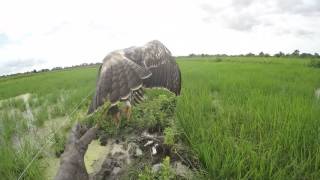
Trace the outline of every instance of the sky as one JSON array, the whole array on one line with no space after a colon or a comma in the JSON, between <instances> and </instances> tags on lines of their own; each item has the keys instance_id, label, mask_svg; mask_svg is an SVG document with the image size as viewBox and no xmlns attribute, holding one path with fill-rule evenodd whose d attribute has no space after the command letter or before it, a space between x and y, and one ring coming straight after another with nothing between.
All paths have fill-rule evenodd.
<instances>
[{"instance_id":1,"label":"sky","mask_svg":"<svg viewBox=\"0 0 320 180\"><path fill-rule=\"evenodd\" d=\"M210 54L240 54L265 52L272 54L282 51L286 53L290 53L297 49L303 52L311 53L320 52L320 0L161 0L157 1L153 0L90 0L85 1L81 0L0 0L0 75L9 74L59 66L69 66L83 63L100 62L111 51L132 46L140 46L152 40L156 39L164 43L174 56L187 55L193 53L199 54L203 53Z\"/></svg>"}]
</instances>

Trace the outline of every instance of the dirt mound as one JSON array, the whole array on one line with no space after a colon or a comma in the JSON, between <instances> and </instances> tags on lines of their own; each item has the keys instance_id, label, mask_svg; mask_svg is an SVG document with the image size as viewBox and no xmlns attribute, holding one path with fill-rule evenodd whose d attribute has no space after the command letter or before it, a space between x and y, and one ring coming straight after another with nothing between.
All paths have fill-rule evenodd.
<instances>
[{"instance_id":1,"label":"dirt mound","mask_svg":"<svg viewBox=\"0 0 320 180\"><path fill-rule=\"evenodd\" d=\"M90 127L89 132L94 127L101 145L105 146L105 148L97 147L97 141L93 141L89 146L83 137L93 137L86 132L83 136L75 127L72 134L74 138L69 139L62 157L60 168L58 172L59 178L73 174L67 169L74 168L74 163L78 164L82 169L86 169L86 172L79 171L79 168L73 169L81 175L88 173L91 179L99 180L110 179L190 179L194 171L199 170L199 162L191 152L183 143L182 139L174 126L174 112L176 100L174 96L169 94L165 95L156 93L146 98L149 100L134 107L132 113L132 118L130 121L123 117L119 127L116 127L108 115L104 113L104 109L108 109L108 103L91 115L82 120L82 125L76 127ZM83 157L81 152L88 149L86 152L79 165L79 160L75 157ZM86 160L87 156L91 160ZM81 148L77 151L73 150ZM100 149L98 153L97 149Z\"/></svg>"},{"instance_id":2,"label":"dirt mound","mask_svg":"<svg viewBox=\"0 0 320 180\"><path fill-rule=\"evenodd\" d=\"M125 137L108 139L106 146L108 146L109 152L101 166L100 170L96 173L91 175L92 179L98 180L113 179L117 179L138 178L139 174L148 166L155 175L160 172L163 166L163 160L168 156L170 160L170 168L173 176L180 177L180 179L188 179L192 177L192 170L198 163L194 159L190 160L187 154L181 149L179 150L172 147L174 146L165 144L163 132L150 133L146 130L139 133L131 134ZM105 143L106 139L102 137L101 142ZM131 172L138 172L136 174Z\"/></svg>"}]
</instances>

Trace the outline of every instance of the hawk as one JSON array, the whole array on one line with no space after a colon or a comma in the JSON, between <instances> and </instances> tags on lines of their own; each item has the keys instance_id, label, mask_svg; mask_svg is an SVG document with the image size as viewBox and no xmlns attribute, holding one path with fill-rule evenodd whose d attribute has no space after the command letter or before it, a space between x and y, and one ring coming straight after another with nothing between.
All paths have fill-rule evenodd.
<instances>
[{"instance_id":1,"label":"hawk","mask_svg":"<svg viewBox=\"0 0 320 180\"><path fill-rule=\"evenodd\" d=\"M180 69L170 51L159 41L154 40L140 47L132 47L120 50L114 51L109 54L103 59L103 63L99 68L95 94L94 96L88 112L89 114L93 112L106 101L111 101L111 106L107 114L111 114L115 123L119 126L120 116L120 111L117 104L121 101L125 102L125 107L123 111L125 112L128 120L130 119L131 111L131 106L142 101L144 94L143 88L155 88L153 87L165 88L179 96L181 89L181 74Z\"/></svg>"}]
</instances>

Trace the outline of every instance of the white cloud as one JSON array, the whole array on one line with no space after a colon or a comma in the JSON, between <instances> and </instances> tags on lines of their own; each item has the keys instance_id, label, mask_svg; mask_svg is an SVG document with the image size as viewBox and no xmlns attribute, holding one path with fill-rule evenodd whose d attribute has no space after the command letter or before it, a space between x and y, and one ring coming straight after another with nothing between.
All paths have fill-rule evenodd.
<instances>
[{"instance_id":1,"label":"white cloud","mask_svg":"<svg viewBox=\"0 0 320 180\"><path fill-rule=\"evenodd\" d=\"M56 66L66 66L88 62L99 62L110 51L134 45L142 45L148 41L155 39L162 41L175 55L184 55L192 53L222 53L233 54L263 51L273 53L280 51L292 52L295 48L307 52L320 51L320 14L320 3L316 0L269 0L265 1L259 0L218 0L214 1L198 0L184 0L172 1L168 0L156 1L142 0L138 1L110 0L94 0L90 1L74 0L63 1L31 0L25 1L12 0L1 2L0 13L0 34L8 38L5 45L0 46L0 74L12 73L37 68L50 68ZM9 71L4 65L13 61L19 63L23 60L35 62L31 67L22 68L18 65ZM41 63L33 60L41 60Z\"/></svg>"}]
</instances>

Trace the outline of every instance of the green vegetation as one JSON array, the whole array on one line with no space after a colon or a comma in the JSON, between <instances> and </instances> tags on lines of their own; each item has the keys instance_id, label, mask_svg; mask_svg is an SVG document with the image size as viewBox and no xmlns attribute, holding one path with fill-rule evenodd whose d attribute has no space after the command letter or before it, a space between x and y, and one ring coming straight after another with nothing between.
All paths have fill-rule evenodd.
<instances>
[{"instance_id":1,"label":"green vegetation","mask_svg":"<svg viewBox=\"0 0 320 180\"><path fill-rule=\"evenodd\" d=\"M280 58L268 57L196 57L194 58L183 58L178 61L182 71L182 95L177 98L172 98L167 94L156 96L159 90L146 91L150 100L155 96L156 100L134 107L133 119L138 127L147 127L158 123L171 126L165 129L165 140L167 144L175 143L179 134L178 138L188 144L201 161L202 167L209 179L320 179L320 101L315 96L315 91L320 88L320 69L315 67L310 60L291 57ZM54 122L72 112L73 108L94 89L96 79L97 67L88 67L40 73L16 77L0 78L0 173L4 179L16 179L47 137L38 135L32 136L33 129L40 133L53 131L48 129L48 122ZM39 160L44 154L32 164L23 179L43 179L43 168ZM65 134L70 127L68 123L59 134L54 135L54 143L50 146L56 153L60 152L65 141ZM92 97L88 97L85 102L75 114L63 120L70 122L83 118ZM25 101L20 98L11 98L30 92L30 97ZM30 110L33 118L30 117Z\"/></svg>"},{"instance_id":2,"label":"green vegetation","mask_svg":"<svg viewBox=\"0 0 320 180\"><path fill-rule=\"evenodd\" d=\"M82 99L88 95L88 93L94 89L97 68L85 68L62 71L58 71L35 74L16 77L4 78L0 78L0 169L3 179L17 179L18 177L44 143L49 137L49 133L53 131L55 127L49 127L44 125L49 122L54 124L55 119L69 114ZM44 179L43 174L44 167L41 166L39 159L45 155L40 155L38 159L31 165L23 179ZM64 148L65 137L66 131L60 131L56 134L53 134L53 144L47 148L52 149L58 155ZM67 127L80 114L84 114L87 110L90 97L71 118L70 122L65 123ZM27 93L32 93L29 97Z\"/></svg>"},{"instance_id":3,"label":"green vegetation","mask_svg":"<svg viewBox=\"0 0 320 180\"><path fill-rule=\"evenodd\" d=\"M17 179L19 175L32 159L36 151L35 144L36 139L32 140L28 139L27 137L23 137L27 132L29 128L26 120L23 116L22 112L12 107L10 110L0 111L0 155L0 173L3 179ZM43 177L41 172L41 168L40 163L36 161L32 166L29 171L26 172L26 179L42 179Z\"/></svg>"},{"instance_id":4,"label":"green vegetation","mask_svg":"<svg viewBox=\"0 0 320 180\"><path fill-rule=\"evenodd\" d=\"M144 171L140 172L139 176L138 177L139 180L155 180L153 179L161 180L176 179L175 175L171 168L170 167L170 159L169 157L165 157L163 160L162 165L159 171L160 172L153 172L151 167L146 165Z\"/></svg>"},{"instance_id":5,"label":"green vegetation","mask_svg":"<svg viewBox=\"0 0 320 180\"><path fill-rule=\"evenodd\" d=\"M210 178L228 179L318 179L320 175L320 151L319 131L320 103L314 96L315 89L320 88L320 69L310 68L305 65L309 62L297 59L265 58L229 58L215 64L208 59L194 59L190 61L180 61L183 77L183 89L177 105L176 117L190 145L199 157Z\"/></svg>"},{"instance_id":6,"label":"green vegetation","mask_svg":"<svg viewBox=\"0 0 320 180\"><path fill-rule=\"evenodd\" d=\"M309 65L310 67L319 68L320 68L320 59L311 59Z\"/></svg>"},{"instance_id":7,"label":"green vegetation","mask_svg":"<svg viewBox=\"0 0 320 180\"><path fill-rule=\"evenodd\" d=\"M97 75L97 67L81 68L72 69L60 71L47 72L35 74L20 76L18 78L12 77L4 78L0 78L0 99L4 99L17 96L22 94L29 93L36 95L42 96L44 95L53 94L51 99L56 100L60 93L56 93L62 90L70 91L71 90L76 90L81 92L91 90L95 87L95 79ZM82 95L85 93L79 93Z\"/></svg>"}]
</instances>

